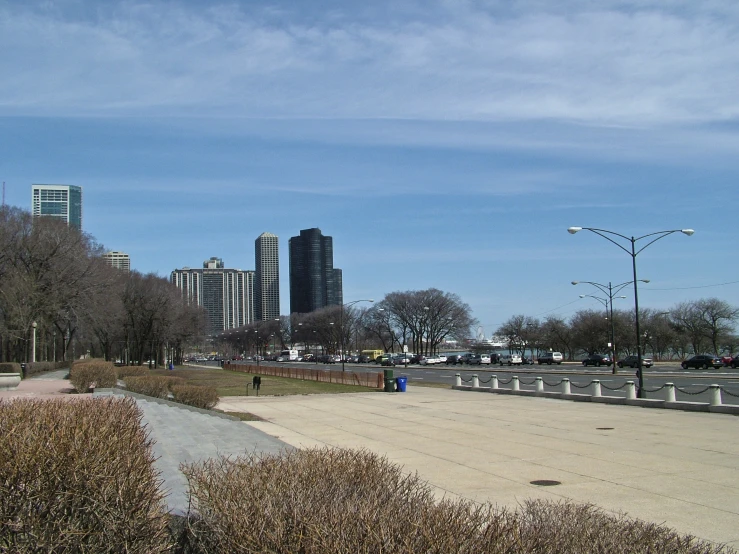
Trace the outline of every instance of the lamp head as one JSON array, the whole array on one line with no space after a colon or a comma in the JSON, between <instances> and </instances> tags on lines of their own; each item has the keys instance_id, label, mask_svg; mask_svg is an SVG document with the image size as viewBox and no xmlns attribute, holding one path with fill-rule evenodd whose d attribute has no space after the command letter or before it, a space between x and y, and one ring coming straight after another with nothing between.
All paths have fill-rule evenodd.
<instances>
[{"instance_id":1,"label":"lamp head","mask_svg":"<svg viewBox=\"0 0 739 554\"><path fill-rule=\"evenodd\" d=\"M693 235L695 231L692 229L682 229L681 232L686 235L688 236L692 236Z\"/></svg>"},{"instance_id":2,"label":"lamp head","mask_svg":"<svg viewBox=\"0 0 739 554\"><path fill-rule=\"evenodd\" d=\"M641 279L640 282L647 283L651 282L650 281L649 279Z\"/></svg>"},{"instance_id":3,"label":"lamp head","mask_svg":"<svg viewBox=\"0 0 739 554\"><path fill-rule=\"evenodd\" d=\"M585 295L579 295L580 298L584 298L587 296Z\"/></svg>"},{"instance_id":4,"label":"lamp head","mask_svg":"<svg viewBox=\"0 0 739 554\"><path fill-rule=\"evenodd\" d=\"M572 285L576 285L579 284L579 281L572 281L571 283Z\"/></svg>"},{"instance_id":5,"label":"lamp head","mask_svg":"<svg viewBox=\"0 0 739 554\"><path fill-rule=\"evenodd\" d=\"M568 233L573 234L573 235L579 231L583 230L582 229L582 227L571 227L567 229Z\"/></svg>"}]
</instances>

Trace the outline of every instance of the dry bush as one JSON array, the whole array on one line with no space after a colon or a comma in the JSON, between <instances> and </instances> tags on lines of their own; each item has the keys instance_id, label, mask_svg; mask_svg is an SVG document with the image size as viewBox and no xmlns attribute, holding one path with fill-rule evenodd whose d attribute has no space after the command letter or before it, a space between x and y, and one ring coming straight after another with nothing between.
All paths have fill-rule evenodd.
<instances>
[{"instance_id":1,"label":"dry bush","mask_svg":"<svg viewBox=\"0 0 739 554\"><path fill-rule=\"evenodd\" d=\"M64 361L54 362L50 362L35 362L26 364L25 374L28 376L32 375L69 367L71 363Z\"/></svg>"},{"instance_id":2,"label":"dry bush","mask_svg":"<svg viewBox=\"0 0 739 554\"><path fill-rule=\"evenodd\" d=\"M189 385L176 385L171 388L174 400L177 402L204 409L211 409L218 403L219 397L216 389L212 387Z\"/></svg>"},{"instance_id":3,"label":"dry bush","mask_svg":"<svg viewBox=\"0 0 739 554\"><path fill-rule=\"evenodd\" d=\"M0 363L0 373L22 373L20 364L12 362L7 362L3 363Z\"/></svg>"},{"instance_id":4,"label":"dry bush","mask_svg":"<svg viewBox=\"0 0 739 554\"><path fill-rule=\"evenodd\" d=\"M125 378L124 381L127 390L148 396L165 399L169 397L169 393L173 387L183 384L186 382L182 377L166 376L146 375L148 376L130 376Z\"/></svg>"},{"instance_id":5,"label":"dry bush","mask_svg":"<svg viewBox=\"0 0 739 554\"><path fill-rule=\"evenodd\" d=\"M697 539L689 535L682 535L665 526L630 518L623 515L612 515L594 506L564 502L526 501L519 510L518 515L522 550L526 552L544 552L582 554L597 553L704 554L732 553L732 549Z\"/></svg>"},{"instance_id":6,"label":"dry bush","mask_svg":"<svg viewBox=\"0 0 739 554\"><path fill-rule=\"evenodd\" d=\"M478 554L482 553L541 554L629 553L728 554L734 550L680 535L662 526L610 515L594 507L569 503L527 502L517 513L464 501L434 500L429 485L414 475L404 475L399 467L369 452L323 448L289 452L279 456L249 455L233 459L221 458L180 466L189 482L193 510L190 515L188 541L193 551L211 554L247 552L298 552L306 554L395 553Z\"/></svg>"},{"instance_id":7,"label":"dry bush","mask_svg":"<svg viewBox=\"0 0 739 554\"><path fill-rule=\"evenodd\" d=\"M248 455L231 460L222 458L181 466L189 482L195 513L190 524L193 540L203 552L299 552L320 554L375 552L473 553L503 551L489 549L490 544L511 544L514 539L510 517L506 512L494 513L489 506L476 506L469 503L436 503L429 486L414 475L404 475L399 467L370 452L324 448L289 452L281 456Z\"/></svg>"},{"instance_id":8,"label":"dry bush","mask_svg":"<svg viewBox=\"0 0 739 554\"><path fill-rule=\"evenodd\" d=\"M69 379L72 384L79 393L85 393L91 388L104 388L113 387L117 384L116 369L112 362L101 360L93 359L75 362L71 367Z\"/></svg>"},{"instance_id":9,"label":"dry bush","mask_svg":"<svg viewBox=\"0 0 739 554\"><path fill-rule=\"evenodd\" d=\"M0 486L0 552L28 553L45 552L104 553L111 552L168 552L170 545L167 518L158 474L153 467L152 442L141 425L141 413L132 399L103 398L70 402L62 400L0 400Z\"/></svg>"},{"instance_id":10,"label":"dry bush","mask_svg":"<svg viewBox=\"0 0 739 554\"><path fill-rule=\"evenodd\" d=\"M123 379L130 376L148 376L150 372L147 367L141 366L121 366L116 368L117 370L117 374L119 379Z\"/></svg>"}]
</instances>

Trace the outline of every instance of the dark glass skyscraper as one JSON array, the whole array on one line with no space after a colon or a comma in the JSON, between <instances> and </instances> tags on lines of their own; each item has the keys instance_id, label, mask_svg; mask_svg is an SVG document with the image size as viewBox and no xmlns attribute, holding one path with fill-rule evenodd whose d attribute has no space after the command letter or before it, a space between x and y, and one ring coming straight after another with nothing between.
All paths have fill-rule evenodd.
<instances>
[{"instance_id":1,"label":"dark glass skyscraper","mask_svg":"<svg viewBox=\"0 0 739 554\"><path fill-rule=\"evenodd\" d=\"M290 313L306 313L332 305L341 305L343 301L342 282L341 270L333 268L333 249L332 236L323 236L320 229L315 228L300 231L300 235L289 240L290 301Z\"/></svg>"}]
</instances>

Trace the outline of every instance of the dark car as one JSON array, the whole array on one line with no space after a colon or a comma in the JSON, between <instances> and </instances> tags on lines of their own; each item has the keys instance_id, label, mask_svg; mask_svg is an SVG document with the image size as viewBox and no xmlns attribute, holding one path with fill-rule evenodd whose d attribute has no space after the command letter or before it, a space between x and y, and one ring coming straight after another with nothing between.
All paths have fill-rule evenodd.
<instances>
[{"instance_id":1,"label":"dark car","mask_svg":"<svg viewBox=\"0 0 739 554\"><path fill-rule=\"evenodd\" d=\"M592 354L582 360L582 366L594 366L598 367L603 366L611 366L612 362L609 356L605 355L596 354Z\"/></svg>"},{"instance_id":2,"label":"dark car","mask_svg":"<svg viewBox=\"0 0 739 554\"><path fill-rule=\"evenodd\" d=\"M465 356L463 355L449 355L448 357L447 355L446 365L455 365L464 363L461 359Z\"/></svg>"},{"instance_id":3,"label":"dark car","mask_svg":"<svg viewBox=\"0 0 739 554\"><path fill-rule=\"evenodd\" d=\"M696 355L691 358L682 362L681 365L683 369L707 369L712 367L717 369L723 367L723 363L720 357L709 355Z\"/></svg>"},{"instance_id":4,"label":"dark car","mask_svg":"<svg viewBox=\"0 0 739 554\"><path fill-rule=\"evenodd\" d=\"M358 363L367 363L374 362L374 360L371 356L365 355L360 355L358 361Z\"/></svg>"},{"instance_id":5,"label":"dark car","mask_svg":"<svg viewBox=\"0 0 739 554\"><path fill-rule=\"evenodd\" d=\"M617 364L619 368L623 368L625 366L633 368L636 368L638 364L638 359L636 355L630 355L620 360L618 360ZM652 367L653 363L652 358L642 357L642 366L648 368Z\"/></svg>"},{"instance_id":6,"label":"dark car","mask_svg":"<svg viewBox=\"0 0 739 554\"><path fill-rule=\"evenodd\" d=\"M730 366L731 367L735 369L738 367L739 367L739 355L733 357L731 363L729 364Z\"/></svg>"}]
</instances>

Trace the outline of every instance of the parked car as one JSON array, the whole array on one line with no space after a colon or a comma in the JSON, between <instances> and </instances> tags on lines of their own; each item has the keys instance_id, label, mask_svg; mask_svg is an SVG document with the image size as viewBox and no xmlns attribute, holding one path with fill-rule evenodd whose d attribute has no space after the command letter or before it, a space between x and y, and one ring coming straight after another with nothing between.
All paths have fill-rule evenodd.
<instances>
[{"instance_id":1,"label":"parked car","mask_svg":"<svg viewBox=\"0 0 739 554\"><path fill-rule=\"evenodd\" d=\"M424 357L426 356L421 356L419 362L417 362L421 365L436 365L442 363L440 357L436 356L432 356Z\"/></svg>"},{"instance_id":2,"label":"parked car","mask_svg":"<svg viewBox=\"0 0 739 554\"><path fill-rule=\"evenodd\" d=\"M374 362L374 360L371 356L365 355L360 355L358 358L358 363L367 363Z\"/></svg>"},{"instance_id":3,"label":"parked car","mask_svg":"<svg viewBox=\"0 0 739 554\"><path fill-rule=\"evenodd\" d=\"M404 354L399 354L401 355L397 355L394 359L395 361L395 365L407 365L411 363L411 360L409 356Z\"/></svg>"},{"instance_id":4,"label":"parked car","mask_svg":"<svg viewBox=\"0 0 739 554\"><path fill-rule=\"evenodd\" d=\"M723 355L720 357L722 362L726 367L730 366L733 359L734 358L730 355Z\"/></svg>"},{"instance_id":5,"label":"parked car","mask_svg":"<svg viewBox=\"0 0 739 554\"><path fill-rule=\"evenodd\" d=\"M532 365L533 363L533 359L526 356L522 356L522 364L525 365Z\"/></svg>"},{"instance_id":6,"label":"parked car","mask_svg":"<svg viewBox=\"0 0 739 554\"><path fill-rule=\"evenodd\" d=\"M468 365L478 365L489 364L491 363L489 354L473 354L469 356Z\"/></svg>"},{"instance_id":7,"label":"parked car","mask_svg":"<svg viewBox=\"0 0 739 554\"><path fill-rule=\"evenodd\" d=\"M462 364L467 364L469 363L469 359L471 355L471 354L467 353L469 354L464 354L458 357L457 363Z\"/></svg>"},{"instance_id":8,"label":"parked car","mask_svg":"<svg viewBox=\"0 0 739 554\"><path fill-rule=\"evenodd\" d=\"M636 355L630 355L620 360L618 360L617 364L619 368L623 368L625 366L633 368L636 368L638 364L638 360ZM653 362L652 358L646 357L642 357L642 366L648 368L653 367Z\"/></svg>"},{"instance_id":9,"label":"parked car","mask_svg":"<svg viewBox=\"0 0 739 554\"><path fill-rule=\"evenodd\" d=\"M315 357L314 355L310 353L307 353L302 356L301 361L306 362L311 362L315 361Z\"/></svg>"},{"instance_id":10,"label":"parked car","mask_svg":"<svg viewBox=\"0 0 739 554\"><path fill-rule=\"evenodd\" d=\"M456 365L463 362L458 361L463 357L461 356L463 355L448 355L446 359L446 365Z\"/></svg>"},{"instance_id":11,"label":"parked car","mask_svg":"<svg viewBox=\"0 0 739 554\"><path fill-rule=\"evenodd\" d=\"M510 365L508 366L517 365L522 365L522 359L521 355L513 353L515 354L501 354L499 360L499 365Z\"/></svg>"},{"instance_id":12,"label":"parked car","mask_svg":"<svg viewBox=\"0 0 739 554\"><path fill-rule=\"evenodd\" d=\"M438 357L440 361L439 363L446 363L447 359L447 356L442 354L441 353Z\"/></svg>"},{"instance_id":13,"label":"parked car","mask_svg":"<svg viewBox=\"0 0 739 554\"><path fill-rule=\"evenodd\" d=\"M554 364L561 365L563 360L563 356L561 352L555 352L545 352L538 356L537 361L540 366L545 363L548 365Z\"/></svg>"},{"instance_id":14,"label":"parked car","mask_svg":"<svg viewBox=\"0 0 739 554\"><path fill-rule=\"evenodd\" d=\"M711 355L707 355L696 355L689 359L682 362L681 365L683 369L707 369L712 367L717 369L723 367L723 363L720 357Z\"/></svg>"},{"instance_id":15,"label":"parked car","mask_svg":"<svg viewBox=\"0 0 739 554\"><path fill-rule=\"evenodd\" d=\"M608 355L592 354L582 360L582 366L594 366L598 367L603 366L610 366L612 363L612 361Z\"/></svg>"}]
</instances>

